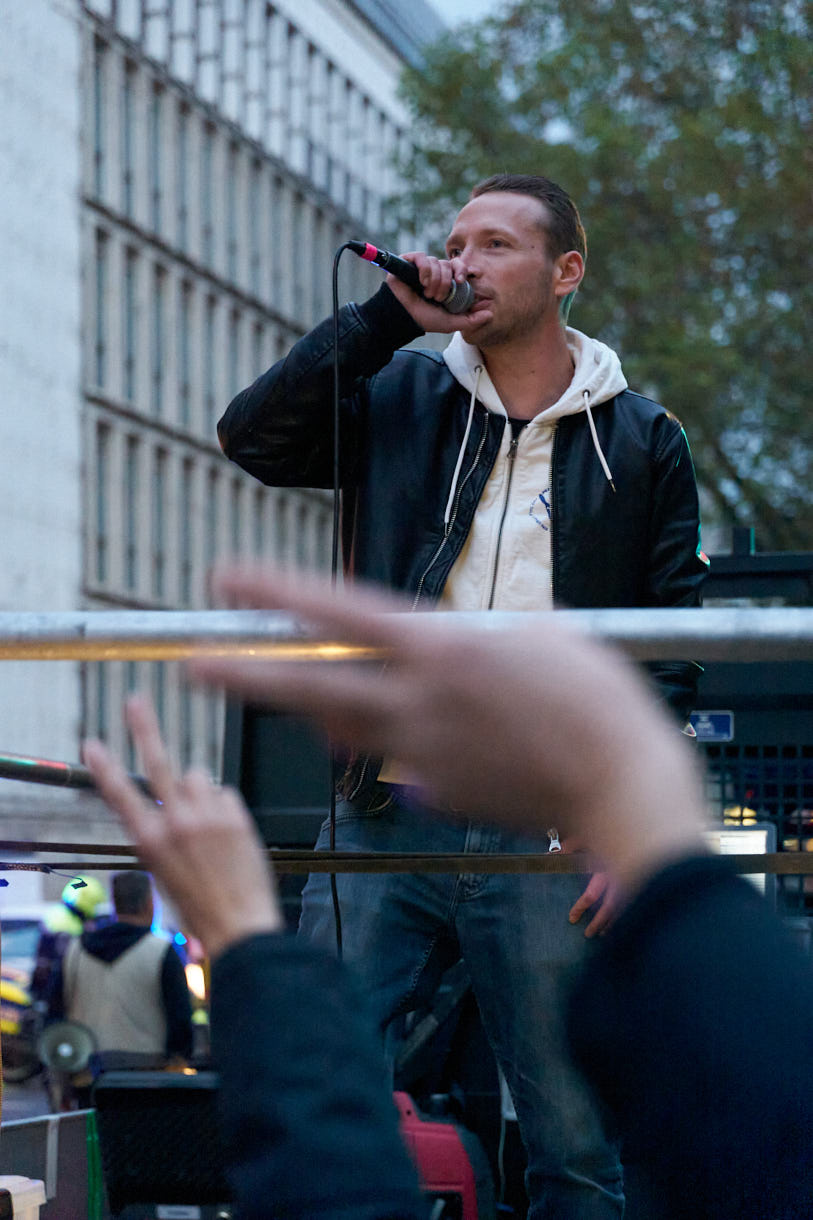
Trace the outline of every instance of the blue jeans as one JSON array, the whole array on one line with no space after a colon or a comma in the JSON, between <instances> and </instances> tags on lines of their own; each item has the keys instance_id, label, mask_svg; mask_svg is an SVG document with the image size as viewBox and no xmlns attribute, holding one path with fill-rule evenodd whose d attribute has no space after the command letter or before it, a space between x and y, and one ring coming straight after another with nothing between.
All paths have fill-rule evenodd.
<instances>
[{"instance_id":1,"label":"blue jeans","mask_svg":"<svg viewBox=\"0 0 813 1220\"><path fill-rule=\"evenodd\" d=\"M383 1034L392 1018L432 998L442 972L461 956L466 963L487 1035L510 1088L528 1158L526 1183L531 1204L527 1220L618 1220L624 1209L619 1151L607 1137L593 1095L569 1059L564 1028L565 1001L573 977L594 943L584 939L583 925L569 925L568 911L587 883L584 875L386 874L339 874L337 878L345 956L360 976ZM547 851L547 844L483 827L445 820L396 796L382 809L381 786L366 809L340 802L336 820L336 850L475 853ZM304 889L300 933L326 948L335 948L335 929L328 874L312 874ZM329 826L324 824L316 848L329 846Z\"/></svg>"}]
</instances>

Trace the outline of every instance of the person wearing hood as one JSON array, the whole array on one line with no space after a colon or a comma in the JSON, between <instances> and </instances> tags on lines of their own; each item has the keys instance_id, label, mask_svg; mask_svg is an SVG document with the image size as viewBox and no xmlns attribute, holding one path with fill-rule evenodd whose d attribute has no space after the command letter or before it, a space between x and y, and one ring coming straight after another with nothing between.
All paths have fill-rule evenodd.
<instances>
[{"instance_id":1,"label":"person wearing hood","mask_svg":"<svg viewBox=\"0 0 813 1220\"><path fill-rule=\"evenodd\" d=\"M154 902L151 880L147 873L132 870L114 874L111 888L116 920L84 933L68 947L57 978L50 1016L80 1022L93 1032L96 1045L96 1067L162 1066L171 1060L187 1060L192 1052L193 1030L190 998L182 963L172 943L152 933Z\"/></svg>"},{"instance_id":2,"label":"person wearing hood","mask_svg":"<svg viewBox=\"0 0 813 1220\"><path fill-rule=\"evenodd\" d=\"M419 270L420 294L391 276L371 299L339 310L340 477L345 573L409 595L413 609L498 610L698 606L706 563L699 546L698 496L687 439L679 421L660 405L628 389L617 355L602 343L566 326L568 308L585 272L586 238L576 207L563 188L541 176L500 174L477 185L452 225L443 260L419 252L405 255ZM337 878L345 956L361 975L381 1028L433 995L442 971L463 956L486 1030L509 1086L528 1155L529 1220L608 1220L624 1212L621 1168L593 1096L569 1060L562 1015L570 981L612 915L612 895L600 873L585 887L578 875L427 876L344 874ZM334 482L332 319L326 320L232 401L217 429L225 454L269 486L330 488ZM349 757L335 824L336 850L477 853L561 850L555 822L543 840L443 818L422 808L397 758ZM691 712L699 669L691 661L665 661L649 667L660 694L677 716L676 733ZM336 939L328 876L316 873L304 890L301 932L326 947ZM456 282L474 289L469 312L455 315L440 307ZM402 348L426 332L453 334L444 353ZM326 823L316 847L328 847L331 831ZM539 749L545 749L545 724L539 723Z\"/></svg>"},{"instance_id":3,"label":"person wearing hood","mask_svg":"<svg viewBox=\"0 0 813 1220\"><path fill-rule=\"evenodd\" d=\"M59 964L72 938L78 938L85 931L98 925L100 913L107 903L107 893L98 878L91 875L77 875L64 887L59 902L51 905L46 913L38 942L36 959L29 987L33 1003L40 1016L46 1016Z\"/></svg>"}]
</instances>

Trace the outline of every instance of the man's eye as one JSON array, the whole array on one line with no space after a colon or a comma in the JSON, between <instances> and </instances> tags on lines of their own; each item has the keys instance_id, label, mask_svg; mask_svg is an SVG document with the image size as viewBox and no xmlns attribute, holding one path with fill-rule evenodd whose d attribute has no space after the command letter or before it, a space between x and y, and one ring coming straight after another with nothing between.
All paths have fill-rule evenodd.
<instances>
[{"instance_id":1,"label":"man's eye","mask_svg":"<svg viewBox=\"0 0 813 1220\"><path fill-rule=\"evenodd\" d=\"M448 248L447 254L447 258L450 259L460 256L460 249L456 247Z\"/></svg>"}]
</instances>

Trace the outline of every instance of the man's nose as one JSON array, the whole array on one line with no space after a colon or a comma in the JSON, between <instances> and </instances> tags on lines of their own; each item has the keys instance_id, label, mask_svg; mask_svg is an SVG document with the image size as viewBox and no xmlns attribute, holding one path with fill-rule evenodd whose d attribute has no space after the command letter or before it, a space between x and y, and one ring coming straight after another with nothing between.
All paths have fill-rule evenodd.
<instances>
[{"instance_id":1,"label":"man's nose","mask_svg":"<svg viewBox=\"0 0 813 1220\"><path fill-rule=\"evenodd\" d=\"M475 247L464 249L460 256L461 261L464 265L467 279L477 279L481 273L481 269L477 252Z\"/></svg>"}]
</instances>

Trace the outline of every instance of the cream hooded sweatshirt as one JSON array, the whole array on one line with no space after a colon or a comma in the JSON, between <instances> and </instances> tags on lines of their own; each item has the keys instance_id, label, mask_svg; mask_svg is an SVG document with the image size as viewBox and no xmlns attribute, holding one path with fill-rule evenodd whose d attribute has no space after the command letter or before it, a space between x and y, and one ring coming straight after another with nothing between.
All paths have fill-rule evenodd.
<instances>
[{"instance_id":1,"label":"cream hooded sweatshirt","mask_svg":"<svg viewBox=\"0 0 813 1220\"><path fill-rule=\"evenodd\" d=\"M552 607L552 583L550 521L553 508L551 494L551 459L556 421L566 415L584 413L605 478L613 480L598 441L590 408L615 396L628 387L617 354L605 344L567 327L567 342L575 367L572 382L558 401L531 419L514 442L510 425L506 425L498 454L476 510L468 538L449 575L440 602L440 609L540 610ZM477 399L493 414L508 415L489 376L478 348L468 343L457 332L443 354L451 373L471 394L469 428ZM453 503L461 458L449 497L449 504Z\"/></svg>"},{"instance_id":2,"label":"cream hooded sweatshirt","mask_svg":"<svg viewBox=\"0 0 813 1220\"><path fill-rule=\"evenodd\" d=\"M610 483L613 479L598 441L589 407L610 399L628 387L617 355L611 348L568 327L566 337L575 368L572 382L559 400L527 423L514 443L511 428L507 423L498 454L478 504L466 542L449 575L438 606L447 610L540 610L553 608L550 521L552 508L550 471L555 423L561 416L584 413L603 472ZM480 401L491 413L508 416L488 373L478 348L467 343L457 331L442 355L450 370L470 394L469 417L448 496L446 512L447 525L452 510L476 402ZM393 784L411 784L411 778L395 760L386 758L378 779Z\"/></svg>"}]
</instances>

